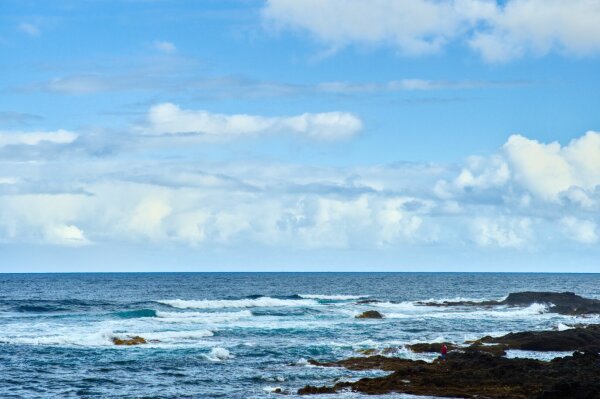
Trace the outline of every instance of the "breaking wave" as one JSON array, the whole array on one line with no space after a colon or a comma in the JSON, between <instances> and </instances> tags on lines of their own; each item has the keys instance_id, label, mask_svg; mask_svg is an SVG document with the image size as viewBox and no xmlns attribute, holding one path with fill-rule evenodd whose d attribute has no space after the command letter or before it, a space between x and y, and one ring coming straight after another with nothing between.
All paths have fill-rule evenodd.
<instances>
[{"instance_id":1,"label":"breaking wave","mask_svg":"<svg viewBox=\"0 0 600 399\"><path fill-rule=\"evenodd\" d=\"M369 295L329 295L309 294L300 294L299 297L307 299L326 300L340 301L353 300L364 299L369 297Z\"/></svg>"},{"instance_id":2,"label":"breaking wave","mask_svg":"<svg viewBox=\"0 0 600 399\"><path fill-rule=\"evenodd\" d=\"M234 312L208 313L210 312L166 312L158 311L156 314L160 321L186 322L197 323L217 323L238 320L244 318L252 317L253 313L247 309L242 311Z\"/></svg>"},{"instance_id":3,"label":"breaking wave","mask_svg":"<svg viewBox=\"0 0 600 399\"><path fill-rule=\"evenodd\" d=\"M156 302L176 308L185 309L208 309L231 308L273 307L293 307L314 306L319 304L315 300L309 299L283 299L268 297L257 297L259 298L230 300L183 300L179 299L171 300L160 300Z\"/></svg>"},{"instance_id":4,"label":"breaking wave","mask_svg":"<svg viewBox=\"0 0 600 399\"><path fill-rule=\"evenodd\" d=\"M220 362L234 357L231 354L227 349L219 347L215 347L208 353L210 354L205 355L206 359L216 362Z\"/></svg>"}]
</instances>

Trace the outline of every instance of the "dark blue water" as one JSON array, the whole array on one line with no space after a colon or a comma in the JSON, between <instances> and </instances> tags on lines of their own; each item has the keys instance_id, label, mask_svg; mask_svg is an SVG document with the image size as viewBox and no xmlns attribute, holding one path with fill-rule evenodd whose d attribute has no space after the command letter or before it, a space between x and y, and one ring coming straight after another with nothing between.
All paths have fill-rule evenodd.
<instances>
[{"instance_id":1,"label":"dark blue water","mask_svg":"<svg viewBox=\"0 0 600 399\"><path fill-rule=\"evenodd\" d=\"M401 349L394 356L427 359L427 355L416 355L402 347L407 343L432 340L460 342L487 334L496 334L529 329L547 329L577 323L598 322L593 318L578 318L547 313L543 304L525 308L455 309L417 306L414 301L466 298L475 300L500 299L512 292L529 290L550 291L572 291L587 297L600 297L600 275L576 274L352 273L137 273L130 274L0 274L0 398L94 397L103 398L258 398L277 397L270 391L277 386L292 393L306 384L330 385L339 379L350 380L379 372L357 372L308 366L304 359L332 360L356 355L359 349L396 347ZM118 347L111 342L113 337L126 338L136 335L149 339L149 344L132 347ZM358 320L354 316L368 309L378 310L387 317L382 320ZM381 303L369 304L356 303L364 298L377 299ZM328 397L357 397L349 393Z\"/></svg>"}]
</instances>

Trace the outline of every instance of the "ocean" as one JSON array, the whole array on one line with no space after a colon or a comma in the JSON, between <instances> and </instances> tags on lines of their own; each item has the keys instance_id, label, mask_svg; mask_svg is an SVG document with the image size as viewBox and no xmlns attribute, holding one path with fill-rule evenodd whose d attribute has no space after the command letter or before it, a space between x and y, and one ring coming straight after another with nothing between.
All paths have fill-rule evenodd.
<instances>
[{"instance_id":1,"label":"ocean","mask_svg":"<svg viewBox=\"0 0 600 399\"><path fill-rule=\"evenodd\" d=\"M378 371L355 372L344 369L315 367L308 364L307 359L336 360L359 355L362 349L400 348L392 356L429 360L435 355L413 353L403 347L407 343L443 341L461 343L466 340L516 331L554 329L577 323L598 323L598 318L566 316L550 313L541 303L519 308L449 308L417 305L417 301L470 300L495 300L517 291L571 291L586 297L600 298L600 274L403 273L84 273L78 274L0 274L0 398L276 398L274 390L279 387L293 398L297 389L306 385L331 385L336 381L386 374ZM127 347L114 345L112 339L140 336L148 340L147 344ZM548 358L562 354L510 351L509 356ZM365 310L377 310L385 316L381 321L354 318ZM326 398L359 398L359 394L341 393ZM385 398L408 398L412 396L396 394ZM371 298L377 303L360 303Z\"/></svg>"}]
</instances>

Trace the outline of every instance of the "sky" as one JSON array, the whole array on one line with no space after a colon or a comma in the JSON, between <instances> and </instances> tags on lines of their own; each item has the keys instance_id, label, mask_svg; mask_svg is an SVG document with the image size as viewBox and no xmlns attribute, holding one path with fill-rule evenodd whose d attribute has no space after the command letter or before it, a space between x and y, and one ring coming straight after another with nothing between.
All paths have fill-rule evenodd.
<instances>
[{"instance_id":1,"label":"sky","mask_svg":"<svg viewBox=\"0 0 600 399\"><path fill-rule=\"evenodd\" d=\"M365 271L600 272L600 0L0 0L0 272L181 271Z\"/></svg>"}]
</instances>

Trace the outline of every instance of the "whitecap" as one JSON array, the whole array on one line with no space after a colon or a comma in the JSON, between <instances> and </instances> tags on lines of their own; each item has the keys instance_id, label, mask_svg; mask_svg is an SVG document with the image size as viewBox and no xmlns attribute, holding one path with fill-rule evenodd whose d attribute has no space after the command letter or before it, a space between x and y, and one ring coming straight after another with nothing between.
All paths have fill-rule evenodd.
<instances>
[{"instance_id":1,"label":"whitecap","mask_svg":"<svg viewBox=\"0 0 600 399\"><path fill-rule=\"evenodd\" d=\"M300 294L299 296L306 299L327 300L342 301L351 300L355 300L367 298L370 296L368 295L330 295L308 294Z\"/></svg>"},{"instance_id":2,"label":"whitecap","mask_svg":"<svg viewBox=\"0 0 600 399\"><path fill-rule=\"evenodd\" d=\"M567 325L562 323L558 323L557 328L558 331L564 331L569 330L575 328Z\"/></svg>"},{"instance_id":3,"label":"whitecap","mask_svg":"<svg viewBox=\"0 0 600 399\"><path fill-rule=\"evenodd\" d=\"M114 345L112 339L114 336L112 331L107 330L90 333L80 332L82 333L59 331L53 334L33 336L34 335L26 335L7 337L0 337L0 342L15 344L51 346L87 346L91 347L98 346L110 346Z\"/></svg>"},{"instance_id":4,"label":"whitecap","mask_svg":"<svg viewBox=\"0 0 600 399\"><path fill-rule=\"evenodd\" d=\"M222 312L218 313L200 312L166 312L158 311L157 313L158 321L165 322L171 322L178 323L176 322L191 323L222 323L252 317L253 315L251 311L247 310L236 312Z\"/></svg>"},{"instance_id":5,"label":"whitecap","mask_svg":"<svg viewBox=\"0 0 600 399\"><path fill-rule=\"evenodd\" d=\"M143 337L149 340L168 341L173 340L196 340L200 338L212 337L215 334L210 330L185 330L181 331L166 331L142 332L133 334L129 333L129 335L138 335Z\"/></svg>"},{"instance_id":6,"label":"whitecap","mask_svg":"<svg viewBox=\"0 0 600 399\"><path fill-rule=\"evenodd\" d=\"M267 297L258 297L260 298L231 300L183 300L179 299L171 300L159 300L157 302L177 308L186 309L204 309L227 308L240 308L263 307L308 307L318 305L318 302L310 299L282 299Z\"/></svg>"},{"instance_id":7,"label":"whitecap","mask_svg":"<svg viewBox=\"0 0 600 399\"><path fill-rule=\"evenodd\" d=\"M233 357L230 352L226 349L221 347L215 347L206 355L204 355L208 360L216 362L220 362L229 359L233 358Z\"/></svg>"}]
</instances>

